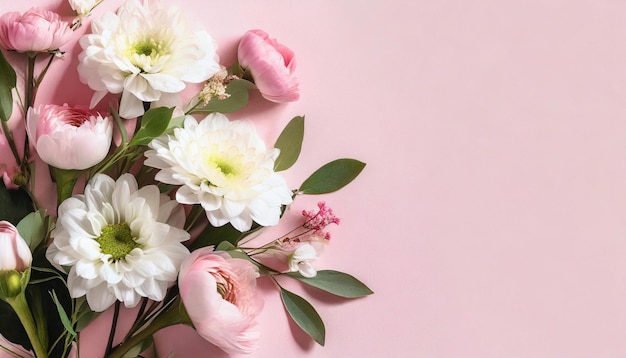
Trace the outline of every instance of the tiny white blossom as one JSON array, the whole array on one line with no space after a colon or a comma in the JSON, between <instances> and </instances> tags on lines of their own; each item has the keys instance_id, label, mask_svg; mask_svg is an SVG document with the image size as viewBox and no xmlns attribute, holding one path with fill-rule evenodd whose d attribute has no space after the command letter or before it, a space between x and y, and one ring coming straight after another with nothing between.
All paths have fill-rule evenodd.
<instances>
[{"instance_id":1,"label":"tiny white blossom","mask_svg":"<svg viewBox=\"0 0 626 358\"><path fill-rule=\"evenodd\" d=\"M318 254L314 246L308 243L304 243L297 248L289 257L289 271L294 272L298 271L303 276L309 278L315 277L317 273L316 269L310 263L317 258Z\"/></svg>"}]
</instances>

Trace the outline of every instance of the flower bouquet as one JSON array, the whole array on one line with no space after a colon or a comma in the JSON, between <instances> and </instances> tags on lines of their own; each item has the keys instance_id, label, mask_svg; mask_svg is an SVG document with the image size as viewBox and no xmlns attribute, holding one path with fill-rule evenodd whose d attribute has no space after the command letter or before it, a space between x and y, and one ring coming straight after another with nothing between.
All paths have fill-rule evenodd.
<instances>
[{"instance_id":1,"label":"flower bouquet","mask_svg":"<svg viewBox=\"0 0 626 358\"><path fill-rule=\"evenodd\" d=\"M330 240L327 226L340 223L330 207L321 201L315 210L304 210L296 227L279 237L267 238L262 229L277 225L297 196L329 193L342 188L357 177L366 164L353 159L339 159L324 165L293 190L279 173L290 168L298 159L304 134L304 117L297 116L288 123L272 147L267 147L251 121L230 119L225 115L245 108L252 90L271 102L291 102L299 99L294 53L261 30L246 31L239 42L236 61L225 68L216 55L217 42L206 32L188 24L181 10L152 0L126 0L116 13L92 14L102 0L69 0L76 16L70 22L53 12L35 7L24 13L10 12L0 16L0 169L0 334L0 349L14 357L54 357L81 356L80 333L104 310L112 310L111 330L103 357L136 357L151 346L153 333L178 323L193 327L200 336L227 352L252 352L260 340L254 322L263 305L255 289L258 278L274 281L290 318L319 344L325 344L324 323L308 301L283 287L282 280L294 279L312 287L350 299L373 293L362 282L343 272L315 269L313 262ZM73 32L90 20L92 31L79 38L78 73L86 91L93 91L92 103L38 103L35 97L47 73L70 45ZM114 340L122 305L136 314L123 340Z\"/></svg>"}]
</instances>

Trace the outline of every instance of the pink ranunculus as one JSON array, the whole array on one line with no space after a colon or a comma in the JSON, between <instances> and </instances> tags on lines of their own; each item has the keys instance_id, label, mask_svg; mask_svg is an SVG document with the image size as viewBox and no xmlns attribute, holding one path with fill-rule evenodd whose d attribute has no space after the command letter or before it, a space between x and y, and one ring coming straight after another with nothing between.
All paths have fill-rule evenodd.
<instances>
[{"instance_id":1,"label":"pink ranunculus","mask_svg":"<svg viewBox=\"0 0 626 358\"><path fill-rule=\"evenodd\" d=\"M29 108L27 116L27 131L30 140L42 160L55 168L80 170L88 168L98 163L105 158L111 145L113 128L111 118L82 107L71 107L66 104L62 106L54 105L43 105L38 108Z\"/></svg>"},{"instance_id":2,"label":"pink ranunculus","mask_svg":"<svg viewBox=\"0 0 626 358\"><path fill-rule=\"evenodd\" d=\"M253 328L256 324L254 319L262 307L262 301L255 295L256 279L259 275L257 267L246 260L231 257L225 252L213 251L213 247L205 247L195 251L182 263L179 278L180 295L186 310L197 332L204 338L227 352L232 353L236 352L249 353L255 349L259 338L259 333Z\"/></svg>"},{"instance_id":3,"label":"pink ranunculus","mask_svg":"<svg viewBox=\"0 0 626 358\"><path fill-rule=\"evenodd\" d=\"M261 30L250 30L244 34L239 44L238 51L238 60L241 66L250 72L257 87L264 98L274 102L291 102L299 99L299 85L297 79L293 74L296 66L296 63L293 51L278 42L274 39L270 38L268 34Z\"/></svg>"},{"instance_id":4,"label":"pink ranunculus","mask_svg":"<svg viewBox=\"0 0 626 358\"><path fill-rule=\"evenodd\" d=\"M14 270L22 272L31 266L32 262L32 254L28 246L17 230L16 227L7 221L0 221L0 271Z\"/></svg>"},{"instance_id":5,"label":"pink ranunculus","mask_svg":"<svg viewBox=\"0 0 626 358\"><path fill-rule=\"evenodd\" d=\"M45 52L57 50L71 38L72 31L68 22L62 21L59 15L53 12L35 7L29 10L22 15L18 12L9 12L0 16L0 46L8 50L14 50L20 52Z\"/></svg>"}]
</instances>

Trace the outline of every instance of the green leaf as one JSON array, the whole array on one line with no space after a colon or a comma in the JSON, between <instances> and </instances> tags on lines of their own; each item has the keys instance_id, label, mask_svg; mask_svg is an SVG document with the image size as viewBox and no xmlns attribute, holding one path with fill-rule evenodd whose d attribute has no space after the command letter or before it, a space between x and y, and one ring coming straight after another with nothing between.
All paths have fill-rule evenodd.
<instances>
[{"instance_id":1,"label":"green leaf","mask_svg":"<svg viewBox=\"0 0 626 358\"><path fill-rule=\"evenodd\" d=\"M220 227L215 227L210 224L199 234L195 241L191 244L190 249L192 251L199 248L213 245L217 245L225 241L230 243L236 246L239 241L248 235L263 227L255 223L254 222L251 229L245 232L241 232L233 227L230 223L229 223Z\"/></svg>"},{"instance_id":2,"label":"green leaf","mask_svg":"<svg viewBox=\"0 0 626 358\"><path fill-rule=\"evenodd\" d=\"M312 278L308 278L304 277L297 272L289 272L287 275L309 285L335 295L347 298L354 298L363 297L374 293L373 291L360 281L351 275L341 272L332 270L322 270L317 272L316 276Z\"/></svg>"},{"instance_id":3,"label":"green leaf","mask_svg":"<svg viewBox=\"0 0 626 358\"><path fill-rule=\"evenodd\" d=\"M62 323L67 332L69 332L75 339L77 335L77 334L74 330L71 323L69 318L66 313L57 296L55 291L53 290L49 292L57 308L58 313Z\"/></svg>"},{"instance_id":4,"label":"green leaf","mask_svg":"<svg viewBox=\"0 0 626 358\"><path fill-rule=\"evenodd\" d=\"M230 95L229 97L222 99L213 98L205 105L194 109L191 113L207 113L211 112L228 113L234 112L246 106L249 99L248 89L254 85L250 82L242 79L239 79L229 82L226 88L226 93Z\"/></svg>"},{"instance_id":5,"label":"green leaf","mask_svg":"<svg viewBox=\"0 0 626 358\"><path fill-rule=\"evenodd\" d=\"M161 107L157 108L154 108L147 111L142 118L140 128L131 140L130 145L144 145L149 143L153 139L163 134L168 127L173 114L174 108Z\"/></svg>"},{"instance_id":6,"label":"green leaf","mask_svg":"<svg viewBox=\"0 0 626 358\"><path fill-rule=\"evenodd\" d=\"M295 294L280 287L282 301L287 311L296 324L319 344L323 346L325 342L325 327L322 319L310 303L303 298Z\"/></svg>"},{"instance_id":7,"label":"green leaf","mask_svg":"<svg viewBox=\"0 0 626 358\"><path fill-rule=\"evenodd\" d=\"M347 185L358 176L365 166L365 163L359 161L354 159L338 159L326 164L316 171L303 182L298 191L303 194L323 194L336 191Z\"/></svg>"},{"instance_id":8,"label":"green leaf","mask_svg":"<svg viewBox=\"0 0 626 358\"><path fill-rule=\"evenodd\" d=\"M11 115L13 108L13 104L12 89L16 87L16 74L0 50L0 120L8 121Z\"/></svg>"},{"instance_id":9,"label":"green leaf","mask_svg":"<svg viewBox=\"0 0 626 358\"><path fill-rule=\"evenodd\" d=\"M30 213L19 222L16 227L18 231L28 244L32 251L45 239L48 233L48 221L46 217L44 209L39 209L38 211Z\"/></svg>"},{"instance_id":10,"label":"green leaf","mask_svg":"<svg viewBox=\"0 0 626 358\"><path fill-rule=\"evenodd\" d=\"M15 189L10 190L5 187L4 183L0 179L0 220L5 220L10 222L14 225L16 225L28 214L34 211L33 204L27 192L22 189Z\"/></svg>"},{"instance_id":11,"label":"green leaf","mask_svg":"<svg viewBox=\"0 0 626 358\"><path fill-rule=\"evenodd\" d=\"M283 130L275 143L274 147L280 149L280 153L275 162L274 171L279 172L290 168L297 160L300 154L304 135L304 116L298 116L293 118Z\"/></svg>"}]
</instances>

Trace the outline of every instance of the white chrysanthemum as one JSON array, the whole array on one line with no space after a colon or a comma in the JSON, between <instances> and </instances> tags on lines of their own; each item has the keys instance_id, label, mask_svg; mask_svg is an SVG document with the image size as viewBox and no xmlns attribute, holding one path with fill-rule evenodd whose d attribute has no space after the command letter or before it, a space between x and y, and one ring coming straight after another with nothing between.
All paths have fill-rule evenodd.
<instances>
[{"instance_id":1,"label":"white chrysanthemum","mask_svg":"<svg viewBox=\"0 0 626 358\"><path fill-rule=\"evenodd\" d=\"M175 281L182 262L189 254L189 250L181 243L189 239L189 234L182 229L185 221L184 211L178 203L159 193L157 186L149 185L138 189L136 179L130 174L123 175L116 181L102 173L90 180L83 195L77 195L66 200L59 206L57 224L52 233L53 241L46 253L48 260L60 269L70 266L67 283L71 297L86 296L89 306L95 311L103 311L118 300L133 308L143 296L156 301L163 300L168 286Z\"/></svg>"},{"instance_id":2,"label":"white chrysanthemum","mask_svg":"<svg viewBox=\"0 0 626 358\"><path fill-rule=\"evenodd\" d=\"M277 225L281 213L281 205L286 205L292 202L291 192L283 178L273 171L274 161L278 153L278 149L267 149L252 124L244 121L229 121L223 114L213 113L198 123L193 116L186 116L183 128L177 128L173 135L162 136L153 140L150 144L151 149L146 152L146 165L161 169L156 175L156 179L167 184L182 185L176 193L176 201L185 204L201 204L212 226L221 226L229 222L238 230L245 231L250 229L253 221L263 226Z\"/></svg>"},{"instance_id":3,"label":"white chrysanthemum","mask_svg":"<svg viewBox=\"0 0 626 358\"><path fill-rule=\"evenodd\" d=\"M178 100L176 94L183 90L187 83L201 83L220 70L216 53L216 43L205 30L195 31L190 30L180 10L176 8L162 9L157 0L144 0L144 7L136 0L126 0L117 14L107 13L100 19L92 21L92 34L85 35L79 40L83 51L79 56L80 63L78 67L80 79L96 92L92 98L91 107L95 106L106 93L122 93L120 108L120 115L125 118L131 118L144 114L143 102L154 102L159 106L174 106Z\"/></svg>"}]
</instances>

